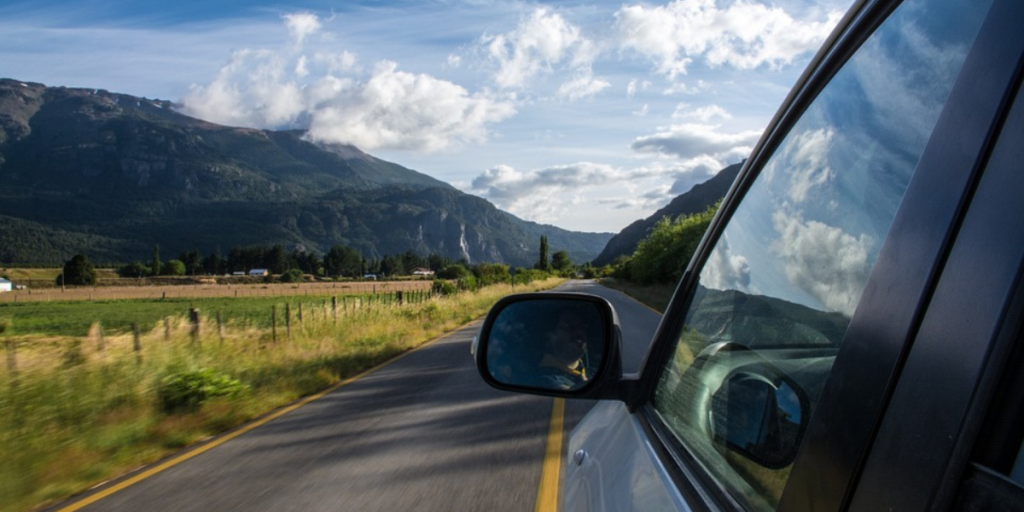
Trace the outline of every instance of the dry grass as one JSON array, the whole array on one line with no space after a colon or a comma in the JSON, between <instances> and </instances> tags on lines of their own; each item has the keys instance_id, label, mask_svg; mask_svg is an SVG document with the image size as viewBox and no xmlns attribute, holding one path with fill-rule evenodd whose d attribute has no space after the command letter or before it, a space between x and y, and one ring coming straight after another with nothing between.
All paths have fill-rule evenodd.
<instances>
[{"instance_id":1,"label":"dry grass","mask_svg":"<svg viewBox=\"0 0 1024 512\"><path fill-rule=\"evenodd\" d=\"M158 286L110 286L31 289L0 294L0 303L75 301L93 301L190 298L235 298L260 297L324 296L350 294L392 293L398 291L429 290L433 282L428 280L374 282L370 281L248 284L241 285L209 284L168 285ZM25 270L43 270L39 269L20 269Z\"/></svg>"},{"instance_id":2,"label":"dry grass","mask_svg":"<svg viewBox=\"0 0 1024 512\"><path fill-rule=\"evenodd\" d=\"M209 318L198 338L192 337L191 325L186 318L174 318L166 331L161 322L139 333L138 346L132 333L101 336L99 328L82 337L6 337L4 347L14 351L0 370L0 443L9 448L0 460L0 512L24 510L65 498L96 483L157 459L204 438L226 430L308 394L312 394L482 316L498 298L513 292L508 285L497 285L472 293L465 293L402 306L352 307L335 318L322 308L306 309L302 323L292 313L290 337L280 324L276 339L270 329L230 323L220 332ZM156 392L166 376L205 368L240 383L244 392L209 400L193 411L169 414L162 409ZM515 288L517 292L547 289L561 283L558 279Z\"/></svg>"}]
</instances>

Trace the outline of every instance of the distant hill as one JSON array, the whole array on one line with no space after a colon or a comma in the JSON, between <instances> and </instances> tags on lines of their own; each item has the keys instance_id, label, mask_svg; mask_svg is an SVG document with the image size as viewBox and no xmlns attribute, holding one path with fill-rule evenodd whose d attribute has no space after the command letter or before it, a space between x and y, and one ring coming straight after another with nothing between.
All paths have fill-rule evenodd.
<instances>
[{"instance_id":1,"label":"distant hill","mask_svg":"<svg viewBox=\"0 0 1024 512\"><path fill-rule=\"evenodd\" d=\"M703 211L725 196L742 167L742 163L726 167L706 182L696 185L689 191L675 198L666 206L647 218L632 223L612 238L604 249L594 261L594 265L601 266L612 263L615 258L624 255L632 255L653 226L662 218L667 216L674 219L682 215L690 215Z\"/></svg>"},{"instance_id":2,"label":"distant hill","mask_svg":"<svg viewBox=\"0 0 1024 512\"><path fill-rule=\"evenodd\" d=\"M155 243L169 257L193 249L208 253L218 246L225 252L237 245L280 243L322 253L338 243L360 250L367 259L411 250L471 261L529 265L535 262L540 236L548 236L551 250L566 250L576 262L590 261L613 234L572 232L519 219L428 175L376 158L350 145L313 144L299 131L272 131L220 126L179 114L171 103L99 90L55 87L0 78L0 244L0 263L58 264L80 250L98 262L125 262L148 258Z\"/></svg>"}]
</instances>

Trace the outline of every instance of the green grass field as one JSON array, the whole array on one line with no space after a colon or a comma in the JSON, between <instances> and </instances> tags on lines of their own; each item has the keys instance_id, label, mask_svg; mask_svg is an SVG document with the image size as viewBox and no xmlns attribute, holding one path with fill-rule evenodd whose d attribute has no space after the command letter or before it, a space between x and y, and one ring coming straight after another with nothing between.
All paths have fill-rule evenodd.
<instances>
[{"instance_id":1,"label":"green grass field","mask_svg":"<svg viewBox=\"0 0 1024 512\"><path fill-rule=\"evenodd\" d=\"M86 336L93 324L98 322L106 333L129 333L134 323L144 330L152 329L166 317L186 316L191 308L198 308L203 316L215 321L218 311L226 325L267 329L271 324L271 308L277 306L279 315L283 315L287 303L297 315L299 304L311 316L331 314L331 297L314 297L294 296L290 297L215 298L52 302L0 303L0 318L7 318L11 320L10 334L16 336L36 335L65 336ZM356 307L357 301L361 308L393 302L393 295L360 295L356 296L337 296L337 308L342 311ZM420 298L424 295L406 292L406 300Z\"/></svg>"}]
</instances>

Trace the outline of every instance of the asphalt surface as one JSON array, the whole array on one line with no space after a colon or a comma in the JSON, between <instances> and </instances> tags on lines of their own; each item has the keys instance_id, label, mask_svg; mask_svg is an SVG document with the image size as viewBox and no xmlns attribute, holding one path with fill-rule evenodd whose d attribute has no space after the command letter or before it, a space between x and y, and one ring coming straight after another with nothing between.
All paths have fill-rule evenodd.
<instances>
[{"instance_id":1,"label":"asphalt surface","mask_svg":"<svg viewBox=\"0 0 1024 512\"><path fill-rule=\"evenodd\" d=\"M438 510L530 511L535 506L553 399L495 391L484 384L474 368L468 349L479 325L473 325L447 336L321 398L198 455L96 501L80 510L216 511L347 510L357 511ZM560 291L580 291L605 296L616 306L624 334L624 371L637 371L661 316L623 295L588 281L570 281ZM565 436L594 404L587 401L568 401L565 410ZM54 510L75 504L70 501Z\"/></svg>"}]
</instances>

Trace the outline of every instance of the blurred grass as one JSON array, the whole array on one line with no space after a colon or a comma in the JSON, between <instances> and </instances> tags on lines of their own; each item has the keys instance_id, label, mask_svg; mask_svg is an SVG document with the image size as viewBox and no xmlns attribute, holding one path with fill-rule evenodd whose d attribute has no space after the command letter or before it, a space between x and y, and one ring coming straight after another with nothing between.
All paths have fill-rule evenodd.
<instances>
[{"instance_id":1,"label":"blurred grass","mask_svg":"<svg viewBox=\"0 0 1024 512\"><path fill-rule=\"evenodd\" d=\"M162 323L149 323L139 335L140 351L136 353L131 332L105 332L96 325L83 336L26 334L18 326L26 317L2 318L11 310L0 310L0 337L7 360L0 370L0 440L7 454L0 458L0 512L27 510L67 498L100 482L161 458L198 441L234 427L299 398L317 392L484 315L497 299L514 292L509 285L496 285L479 290L413 303L367 306L340 311L336 320L321 300L305 301L301 323L293 306L290 338L284 329L284 300L297 302L298 297L276 298L278 317L277 342L267 325L247 320L245 314L227 317L222 337L210 306L194 301L204 307L201 336L193 342L190 323L178 311L166 332ZM164 376L204 368L243 383L247 392L208 400L194 411L177 415L161 412L156 391ZM556 287L562 280L553 279L515 288L515 293ZM241 299L225 302L251 302L254 309L265 311L270 307L264 299ZM136 306L123 303L119 305L125 315ZM59 309L59 314L71 314L72 310ZM151 313L163 317L165 310Z\"/></svg>"}]
</instances>

